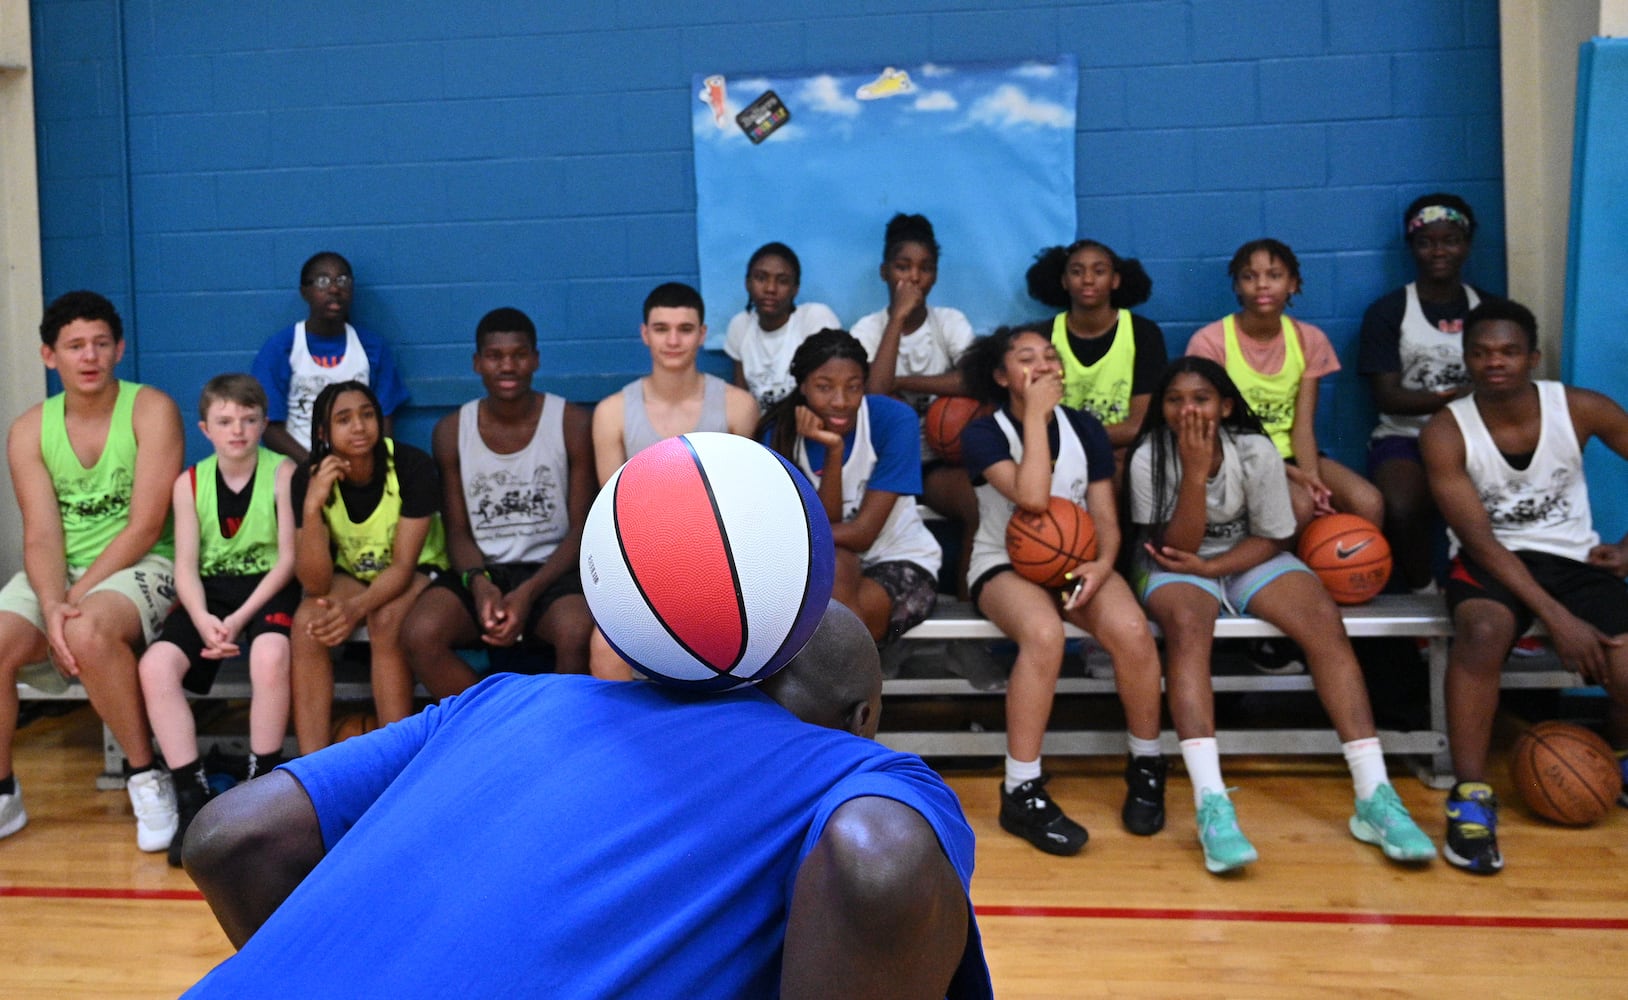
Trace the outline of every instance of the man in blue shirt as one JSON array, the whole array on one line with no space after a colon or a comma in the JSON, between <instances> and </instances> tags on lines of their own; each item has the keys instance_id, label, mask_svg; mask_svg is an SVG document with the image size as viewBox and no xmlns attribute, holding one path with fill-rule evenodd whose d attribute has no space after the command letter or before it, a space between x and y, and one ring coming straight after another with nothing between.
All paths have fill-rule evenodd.
<instances>
[{"instance_id":1,"label":"man in blue shirt","mask_svg":"<svg viewBox=\"0 0 1628 1000\"><path fill-rule=\"evenodd\" d=\"M710 696L578 676L497 676L408 720L306 757L218 798L196 819L186 843L185 864L239 951L198 984L188 996L538 995L552 997L986 997L992 994L967 891L974 841L953 792L920 759L874 744L882 683L874 645L856 617L834 602L810 642L787 668L757 688Z\"/></svg>"}]
</instances>

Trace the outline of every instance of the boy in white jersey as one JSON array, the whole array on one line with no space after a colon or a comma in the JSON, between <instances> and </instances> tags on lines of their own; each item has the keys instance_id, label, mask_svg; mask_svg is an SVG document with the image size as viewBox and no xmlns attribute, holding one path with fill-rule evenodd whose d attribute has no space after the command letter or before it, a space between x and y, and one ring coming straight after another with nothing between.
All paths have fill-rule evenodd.
<instances>
[{"instance_id":1,"label":"boy in white jersey","mask_svg":"<svg viewBox=\"0 0 1628 1000\"><path fill-rule=\"evenodd\" d=\"M137 816L137 846L148 852L166 850L173 834L170 776L156 765L137 675L137 654L156 634L175 597L168 495L182 463L184 445L179 413L174 401L157 389L122 381L114 374L125 348L120 318L110 302L94 292L69 292L49 304L40 327L42 361L61 376L63 391L19 416L8 434L8 459L24 527L24 568L0 592L0 838L21 830L28 820L11 766L11 748L19 709L15 682L22 666L50 659L63 677L80 679L91 702L123 748L132 770L126 784Z\"/></svg>"},{"instance_id":2,"label":"boy in white jersey","mask_svg":"<svg viewBox=\"0 0 1628 1000\"><path fill-rule=\"evenodd\" d=\"M179 603L139 663L143 694L156 739L175 780L175 832L167 854L170 865L179 868L185 831L210 796L209 777L200 756L194 718L185 693L208 694L222 660L247 655L252 691L249 721L249 778L263 774L280 764L290 711L290 627L301 596L293 577L295 532L290 489L295 463L261 445L268 397L254 376L239 373L216 376L206 383L199 400L200 427L215 453L177 477L172 491L176 542L176 585Z\"/></svg>"},{"instance_id":3,"label":"boy in white jersey","mask_svg":"<svg viewBox=\"0 0 1628 1000\"><path fill-rule=\"evenodd\" d=\"M1592 526L1581 449L1595 436L1619 455L1628 457L1628 412L1597 392L1532 380L1539 358L1535 317L1519 303L1495 300L1482 303L1466 316L1462 343L1473 394L1451 403L1428 422L1419 439L1433 496L1451 531L1455 554L1445 592L1456 630L1445 681L1449 744L1457 781L1447 801L1447 860L1471 873L1492 874L1503 868L1496 837L1497 803L1485 772L1503 664L1515 640L1537 619L1542 621L1562 662L1611 694L1609 738L1619 751L1628 746L1628 592L1621 580L1628 571L1628 539L1604 545Z\"/></svg>"},{"instance_id":4,"label":"boy in white jersey","mask_svg":"<svg viewBox=\"0 0 1628 1000\"><path fill-rule=\"evenodd\" d=\"M453 572L442 575L420 595L403 629L403 647L413 650L412 669L434 698L446 698L477 682L474 670L455 653L456 648L482 643L495 652L526 641L552 646L557 673L587 672L589 635L594 625L581 589L578 564L581 533L595 490L590 418L582 408L531 388L539 363L534 323L519 309L500 308L487 313L477 325L473 366L487 390L487 397L469 402L436 423L431 448L441 473L447 544Z\"/></svg>"},{"instance_id":5,"label":"boy in white jersey","mask_svg":"<svg viewBox=\"0 0 1628 1000\"><path fill-rule=\"evenodd\" d=\"M392 416L409 396L388 342L378 334L349 322L354 290L354 275L349 261L338 253L323 250L309 258L300 269L300 294L308 307L308 317L279 331L261 346L251 370L268 394L268 422L264 435L266 447L289 456L302 466L310 461L312 404L324 386L355 379L370 387L380 401L383 436L392 437Z\"/></svg>"}]
</instances>

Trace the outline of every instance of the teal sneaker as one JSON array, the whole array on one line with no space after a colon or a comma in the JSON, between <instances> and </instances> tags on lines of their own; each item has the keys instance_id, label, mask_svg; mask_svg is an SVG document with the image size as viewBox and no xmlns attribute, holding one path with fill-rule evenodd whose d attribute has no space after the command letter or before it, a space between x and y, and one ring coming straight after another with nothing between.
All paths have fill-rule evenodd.
<instances>
[{"instance_id":1,"label":"teal sneaker","mask_svg":"<svg viewBox=\"0 0 1628 1000\"><path fill-rule=\"evenodd\" d=\"M1213 792L1204 792L1197 814L1197 823L1200 842L1203 849L1206 869L1212 873L1221 873L1233 870L1258 860L1258 853L1239 829L1234 808L1227 795Z\"/></svg>"},{"instance_id":2,"label":"teal sneaker","mask_svg":"<svg viewBox=\"0 0 1628 1000\"><path fill-rule=\"evenodd\" d=\"M1349 820L1349 830L1358 840L1378 846L1389 859L1405 862L1428 862L1438 856L1434 843L1414 822L1391 784L1380 785L1370 798L1356 800L1355 813Z\"/></svg>"}]
</instances>

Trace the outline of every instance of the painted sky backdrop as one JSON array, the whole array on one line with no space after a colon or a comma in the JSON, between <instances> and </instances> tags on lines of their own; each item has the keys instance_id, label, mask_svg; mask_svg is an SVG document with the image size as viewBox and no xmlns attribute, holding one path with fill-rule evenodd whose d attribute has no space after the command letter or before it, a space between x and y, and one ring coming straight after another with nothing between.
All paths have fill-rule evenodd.
<instances>
[{"instance_id":1,"label":"painted sky backdrop","mask_svg":"<svg viewBox=\"0 0 1628 1000\"><path fill-rule=\"evenodd\" d=\"M933 222L942 249L939 278L929 303L962 309L981 335L998 325L1045 314L1024 290L1023 274L1038 247L1072 240L1075 229L1074 166L1077 70L1072 56L1053 62L963 65L922 64L792 76L697 74L693 122L701 289L709 309L710 346L720 348L728 319L745 305L744 275L747 258L756 247L776 239L791 246L803 263L800 301L823 301L847 324L887 305L887 291L878 274L885 223L896 212L923 213ZM761 144L753 144L734 119L738 112L772 89L791 116Z\"/></svg>"}]
</instances>

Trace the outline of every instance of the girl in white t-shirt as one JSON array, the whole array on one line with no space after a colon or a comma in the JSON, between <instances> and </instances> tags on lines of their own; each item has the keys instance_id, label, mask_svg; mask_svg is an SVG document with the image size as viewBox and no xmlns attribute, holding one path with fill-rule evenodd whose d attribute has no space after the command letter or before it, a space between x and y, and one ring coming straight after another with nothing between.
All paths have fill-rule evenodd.
<instances>
[{"instance_id":1,"label":"girl in white t-shirt","mask_svg":"<svg viewBox=\"0 0 1628 1000\"><path fill-rule=\"evenodd\" d=\"M1361 670L1336 607L1317 577L1285 548L1297 528L1281 456L1234 382L1218 363L1189 355L1168 366L1133 446L1126 481L1131 519L1140 529L1143 542L1133 577L1149 615L1165 635L1168 706L1193 789L1199 837L1209 872L1222 873L1255 861L1259 855L1242 833L1220 773L1210 661L1217 615L1249 613L1275 625L1304 648L1320 699L1340 738L1356 789L1356 809L1347 826L1357 838L1380 847L1393 860L1423 862L1435 857L1434 844L1417 828L1389 782Z\"/></svg>"},{"instance_id":2,"label":"girl in white t-shirt","mask_svg":"<svg viewBox=\"0 0 1628 1000\"><path fill-rule=\"evenodd\" d=\"M880 275L890 294L887 307L862 317L853 327L853 336L863 344L871 362L867 389L874 394L896 396L912 406L920 419L937 396L966 394L956 362L974 339L974 331L964 314L955 308L928 305L927 298L936 283L940 250L931 222L923 215L895 214L886 227ZM959 523L962 530L959 567L956 576L965 599L965 574L978 521L978 503L965 469L936 455L923 435L923 501L935 511Z\"/></svg>"},{"instance_id":3,"label":"girl in white t-shirt","mask_svg":"<svg viewBox=\"0 0 1628 1000\"><path fill-rule=\"evenodd\" d=\"M841 324L832 310L820 303L795 304L800 285L801 269L797 255L784 243L772 242L759 247L750 257L746 272L747 307L731 319L726 334L725 353L734 360L734 383L751 392L764 412L796 388L790 374L792 355L807 337L823 329L842 329Z\"/></svg>"}]
</instances>

